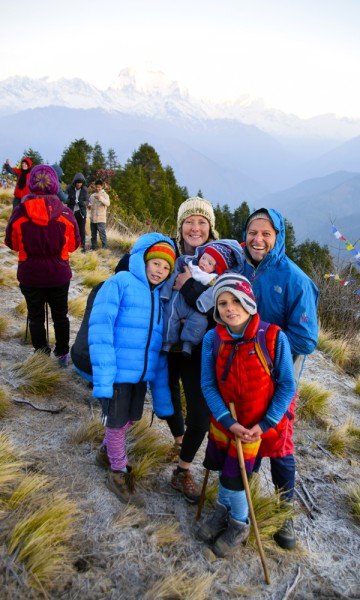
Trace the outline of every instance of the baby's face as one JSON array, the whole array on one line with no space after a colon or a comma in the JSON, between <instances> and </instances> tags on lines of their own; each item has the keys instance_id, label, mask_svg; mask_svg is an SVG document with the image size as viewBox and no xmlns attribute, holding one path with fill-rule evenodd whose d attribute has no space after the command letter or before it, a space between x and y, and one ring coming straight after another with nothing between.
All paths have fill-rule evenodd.
<instances>
[{"instance_id":1,"label":"baby's face","mask_svg":"<svg viewBox=\"0 0 360 600\"><path fill-rule=\"evenodd\" d=\"M200 269L205 272L208 273L214 273L216 268L216 262L214 258L209 254L205 252L204 252L199 260L198 264Z\"/></svg>"}]
</instances>

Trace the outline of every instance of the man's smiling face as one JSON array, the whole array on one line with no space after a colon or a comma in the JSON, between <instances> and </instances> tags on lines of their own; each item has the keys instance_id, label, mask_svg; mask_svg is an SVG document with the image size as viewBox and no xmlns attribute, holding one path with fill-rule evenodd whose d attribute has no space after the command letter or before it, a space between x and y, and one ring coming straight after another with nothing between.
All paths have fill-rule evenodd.
<instances>
[{"instance_id":1,"label":"man's smiling face","mask_svg":"<svg viewBox=\"0 0 360 600\"><path fill-rule=\"evenodd\" d=\"M276 240L276 232L269 220L261 218L250 221L246 235L246 246L252 258L256 262L260 262L274 247Z\"/></svg>"}]
</instances>

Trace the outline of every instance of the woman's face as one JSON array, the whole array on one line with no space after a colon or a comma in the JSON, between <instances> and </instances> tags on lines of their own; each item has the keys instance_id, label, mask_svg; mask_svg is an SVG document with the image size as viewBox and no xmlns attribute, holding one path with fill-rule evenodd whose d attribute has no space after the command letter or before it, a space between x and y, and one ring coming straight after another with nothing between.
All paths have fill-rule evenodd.
<instances>
[{"instance_id":1,"label":"woman's face","mask_svg":"<svg viewBox=\"0 0 360 600\"><path fill-rule=\"evenodd\" d=\"M210 225L208 220L204 217L200 215L193 215L184 220L182 227L182 237L184 245L185 254L194 255L196 248L208 242L210 233Z\"/></svg>"}]
</instances>

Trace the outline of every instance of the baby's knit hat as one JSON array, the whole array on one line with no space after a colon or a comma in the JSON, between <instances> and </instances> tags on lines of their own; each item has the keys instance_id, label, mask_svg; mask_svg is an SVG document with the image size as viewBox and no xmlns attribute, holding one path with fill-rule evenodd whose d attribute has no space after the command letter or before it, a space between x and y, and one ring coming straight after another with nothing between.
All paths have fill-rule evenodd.
<instances>
[{"instance_id":1,"label":"baby's knit hat","mask_svg":"<svg viewBox=\"0 0 360 600\"><path fill-rule=\"evenodd\" d=\"M166 242L157 242L148 249L145 254L145 262L151 259L159 258L167 261L170 267L170 272L173 272L175 263L176 256L174 250L170 244Z\"/></svg>"},{"instance_id":2,"label":"baby's knit hat","mask_svg":"<svg viewBox=\"0 0 360 600\"><path fill-rule=\"evenodd\" d=\"M227 291L231 293L238 298L245 311L251 315L257 314L257 304L249 280L240 274L232 273L225 273L217 279L213 287L214 309L214 320L223 325L225 324L220 317L217 306L217 300L220 294Z\"/></svg>"},{"instance_id":3,"label":"baby's knit hat","mask_svg":"<svg viewBox=\"0 0 360 600\"><path fill-rule=\"evenodd\" d=\"M246 228L248 228L250 223L254 220L258 219L262 219L267 220L271 223L272 227L275 229L274 223L273 222L267 210L262 208L257 211L254 212L248 219L246 226Z\"/></svg>"},{"instance_id":4,"label":"baby's knit hat","mask_svg":"<svg viewBox=\"0 0 360 600\"><path fill-rule=\"evenodd\" d=\"M59 186L59 182L57 174L51 166L47 165L36 165L31 171L29 181L29 187L30 191L34 194L46 195L53 194L57 194Z\"/></svg>"},{"instance_id":5,"label":"baby's knit hat","mask_svg":"<svg viewBox=\"0 0 360 600\"><path fill-rule=\"evenodd\" d=\"M218 275L222 275L223 272L230 269L234 266L236 261L235 256L230 247L224 244L214 242L206 246L203 253L207 253L215 259L216 263L215 271Z\"/></svg>"},{"instance_id":6,"label":"baby's knit hat","mask_svg":"<svg viewBox=\"0 0 360 600\"><path fill-rule=\"evenodd\" d=\"M177 218L177 243L180 245L182 238L182 223L188 218L192 216L199 215L205 217L208 221L210 225L210 232L209 239L218 239L219 235L215 228L215 216L212 204L208 200L198 197L191 197L186 200L179 206Z\"/></svg>"}]
</instances>

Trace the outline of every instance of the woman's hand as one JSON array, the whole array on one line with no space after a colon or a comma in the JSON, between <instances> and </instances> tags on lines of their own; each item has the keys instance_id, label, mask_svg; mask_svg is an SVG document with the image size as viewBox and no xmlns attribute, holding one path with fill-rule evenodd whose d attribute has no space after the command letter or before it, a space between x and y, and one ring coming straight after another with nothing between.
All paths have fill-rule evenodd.
<instances>
[{"instance_id":1,"label":"woman's hand","mask_svg":"<svg viewBox=\"0 0 360 600\"><path fill-rule=\"evenodd\" d=\"M184 272L178 274L175 281L173 288L174 290L179 291L182 287L186 281L192 277L191 274L189 267L186 264L184 267Z\"/></svg>"}]
</instances>

